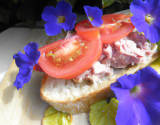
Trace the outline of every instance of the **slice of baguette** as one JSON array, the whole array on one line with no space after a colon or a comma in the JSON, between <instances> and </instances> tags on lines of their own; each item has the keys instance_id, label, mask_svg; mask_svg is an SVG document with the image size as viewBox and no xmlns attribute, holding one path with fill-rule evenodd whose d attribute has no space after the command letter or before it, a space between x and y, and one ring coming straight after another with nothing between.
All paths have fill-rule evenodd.
<instances>
[{"instance_id":1,"label":"slice of baguette","mask_svg":"<svg viewBox=\"0 0 160 125\"><path fill-rule=\"evenodd\" d=\"M153 55L151 59L146 63L144 64L140 64L130 65L123 69L113 69L113 73L114 72L112 76L106 76L96 82L86 81L85 80L81 83L74 83L73 80L67 80L54 78L47 75L44 75L41 88L40 91L42 99L49 103L52 106L59 110L70 113L76 113L89 112L90 108L91 105L96 102L102 100L106 99L109 97L113 97L114 95L110 88L110 84L116 81L118 77L119 77L125 74L133 74L139 70L147 66L152 62L157 59L160 55L158 51L157 53ZM157 45L153 44L152 49L156 49Z\"/></svg>"}]
</instances>

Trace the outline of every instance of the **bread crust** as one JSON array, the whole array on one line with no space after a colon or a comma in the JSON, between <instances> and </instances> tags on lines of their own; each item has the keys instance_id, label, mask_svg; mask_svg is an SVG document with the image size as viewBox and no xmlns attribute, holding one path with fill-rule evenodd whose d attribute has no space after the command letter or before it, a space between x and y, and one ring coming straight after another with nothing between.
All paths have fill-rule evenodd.
<instances>
[{"instance_id":1,"label":"bread crust","mask_svg":"<svg viewBox=\"0 0 160 125\"><path fill-rule=\"evenodd\" d=\"M140 64L130 65L125 68L121 69L113 69L114 75L110 76L106 76L101 79L103 80L97 83L88 83L88 81L84 81L81 83L77 83L81 85L79 86L85 86L89 88L84 90L86 91L84 93L82 90L82 94L77 96L70 94L72 95L68 95L69 97L66 96L64 91L68 89L67 86L68 85L65 81L65 84L60 85L52 85L56 83L53 83L55 82L59 83L57 84L61 84L61 80L60 82L59 79L53 78L47 75L44 75L44 80L43 78L42 85L40 91L42 99L49 103L52 106L61 111L71 113L78 113L89 112L90 110L90 106L96 102L112 97L114 97L114 93L112 92L110 88L110 84L114 82L121 76L125 74L133 74L139 70L147 66L152 62L157 59L160 55L160 53L158 52L152 56L151 60L144 64ZM63 91L59 91L60 93L64 93L65 94L61 96L62 99L59 98L61 97L56 97L56 94L52 96L49 95L55 92L52 91L55 91L57 86L59 86L63 87ZM65 80L68 82L74 84L75 89L77 89L77 84L70 80ZM55 90L51 91L51 89L52 88ZM83 87L79 87L82 89L83 89ZM97 86L97 88L94 87ZM51 88L50 89L50 90L47 89Z\"/></svg>"}]
</instances>

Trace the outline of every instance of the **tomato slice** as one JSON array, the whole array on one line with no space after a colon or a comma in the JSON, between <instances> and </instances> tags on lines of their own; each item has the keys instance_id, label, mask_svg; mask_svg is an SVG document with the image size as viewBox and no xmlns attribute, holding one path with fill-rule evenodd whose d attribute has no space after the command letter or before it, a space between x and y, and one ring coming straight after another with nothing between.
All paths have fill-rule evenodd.
<instances>
[{"instance_id":1,"label":"tomato slice","mask_svg":"<svg viewBox=\"0 0 160 125\"><path fill-rule=\"evenodd\" d=\"M85 20L83 21L82 21L75 26L75 29L78 35L84 39L91 41L99 38L100 33L99 32L99 28L97 27L92 26L92 25L89 20Z\"/></svg>"},{"instance_id":2,"label":"tomato slice","mask_svg":"<svg viewBox=\"0 0 160 125\"><path fill-rule=\"evenodd\" d=\"M100 26L100 31L101 39L103 43L109 43L114 42L126 36L131 33L134 29L135 28L133 24L132 24L130 20L130 16L129 15L121 14L109 14L107 15L103 15L102 17L103 23L101 27Z\"/></svg>"},{"instance_id":3,"label":"tomato slice","mask_svg":"<svg viewBox=\"0 0 160 125\"><path fill-rule=\"evenodd\" d=\"M84 72L90 68L91 68L93 63L98 60L102 52L102 43L100 39L100 38L96 40L92 41L87 41L82 39L77 35L68 38L56 41L41 48L38 50L42 53L38 62L39 65L45 73L53 77L64 79L72 79L80 75Z\"/></svg>"},{"instance_id":4,"label":"tomato slice","mask_svg":"<svg viewBox=\"0 0 160 125\"><path fill-rule=\"evenodd\" d=\"M99 35L100 33L101 38L103 43L109 43L114 42L126 36L132 32L135 27L134 26L131 22L130 20L130 16L129 15L121 14L109 14L107 15L103 15L102 17L103 23L101 27L93 27L89 21L90 20L85 20L79 23L75 26L75 29L80 36L85 39L92 39L90 40L96 39Z\"/></svg>"}]
</instances>

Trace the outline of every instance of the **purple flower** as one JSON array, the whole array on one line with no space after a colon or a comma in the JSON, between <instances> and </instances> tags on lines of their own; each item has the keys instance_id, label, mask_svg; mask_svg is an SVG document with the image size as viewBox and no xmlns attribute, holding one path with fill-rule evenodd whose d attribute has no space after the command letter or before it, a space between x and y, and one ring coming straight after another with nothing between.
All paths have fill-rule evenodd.
<instances>
[{"instance_id":1,"label":"purple flower","mask_svg":"<svg viewBox=\"0 0 160 125\"><path fill-rule=\"evenodd\" d=\"M130 7L130 11L133 13L133 17L132 15L131 20L133 24L137 29L139 32L143 32L144 33L146 38L150 40L150 42L155 43L159 41L160 39L160 1L158 0L144 0L146 1L140 0L135 0L131 3Z\"/></svg>"},{"instance_id":2,"label":"purple flower","mask_svg":"<svg viewBox=\"0 0 160 125\"><path fill-rule=\"evenodd\" d=\"M114 92L119 102L118 109L116 117L116 121L117 125L159 125L160 121L160 76L154 69L150 67L143 68L145 69L140 70L136 73L131 75L125 75L117 79L117 82L111 84L111 88Z\"/></svg>"},{"instance_id":3,"label":"purple flower","mask_svg":"<svg viewBox=\"0 0 160 125\"><path fill-rule=\"evenodd\" d=\"M20 50L17 54L13 55L14 60L15 58L15 62L17 66L18 68L19 66L19 73L18 73L15 81L13 85L14 86L16 86L18 90L23 87L24 84L29 82L30 80L33 69L33 66L38 63L38 62L40 55L40 51L38 51L38 43L31 42L23 48L25 52L25 54L23 54Z\"/></svg>"},{"instance_id":4,"label":"purple flower","mask_svg":"<svg viewBox=\"0 0 160 125\"><path fill-rule=\"evenodd\" d=\"M84 6L84 9L86 13L88 19L91 23L92 25L96 27L100 27L103 22L102 18L102 14L103 14L102 10L97 7Z\"/></svg>"},{"instance_id":5,"label":"purple flower","mask_svg":"<svg viewBox=\"0 0 160 125\"><path fill-rule=\"evenodd\" d=\"M46 6L43 11L42 15L41 15L43 20L49 23L44 24L45 28L47 35L52 36L56 35L60 33L61 33L62 27L65 31L68 30L72 30L74 27L76 20L76 16L77 18L76 14L72 13L72 8L70 4L64 1L59 1L56 7L57 8L55 8L51 6Z\"/></svg>"}]
</instances>

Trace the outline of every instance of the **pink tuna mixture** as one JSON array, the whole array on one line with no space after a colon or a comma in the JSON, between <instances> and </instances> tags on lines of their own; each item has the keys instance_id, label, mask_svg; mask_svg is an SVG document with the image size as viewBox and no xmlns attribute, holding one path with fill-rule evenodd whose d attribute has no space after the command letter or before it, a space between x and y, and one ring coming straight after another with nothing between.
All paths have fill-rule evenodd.
<instances>
[{"instance_id":1,"label":"pink tuna mixture","mask_svg":"<svg viewBox=\"0 0 160 125\"><path fill-rule=\"evenodd\" d=\"M124 68L129 65L133 65L139 63L144 63L148 61L155 52L152 50L151 49L151 43L147 42L147 39L143 36L145 35L139 35L136 33L131 33L131 34L111 44L104 44L102 54L98 61L94 63L92 67L81 75L74 79L72 79L76 82L81 82L85 79L89 79L89 80L93 81L94 77L102 77L105 75L111 75L113 70L111 69L116 68Z\"/></svg>"}]
</instances>

